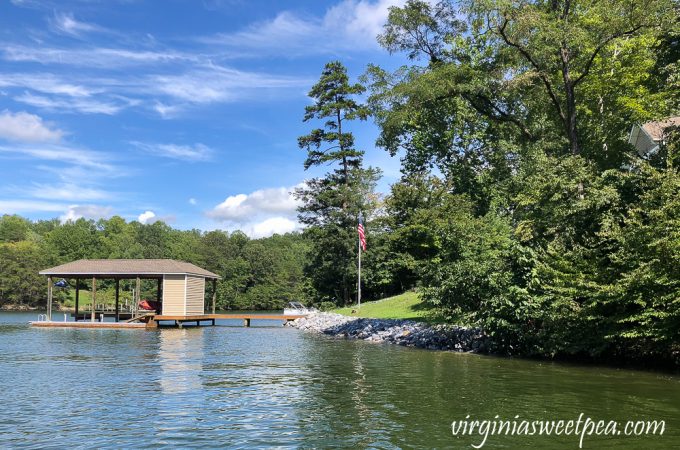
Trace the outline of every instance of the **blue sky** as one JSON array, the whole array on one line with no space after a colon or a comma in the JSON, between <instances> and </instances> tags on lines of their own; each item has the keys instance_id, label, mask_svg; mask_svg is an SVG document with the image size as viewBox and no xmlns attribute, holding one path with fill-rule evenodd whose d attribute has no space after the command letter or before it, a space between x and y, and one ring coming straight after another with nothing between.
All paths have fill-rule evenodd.
<instances>
[{"instance_id":1,"label":"blue sky","mask_svg":"<svg viewBox=\"0 0 680 450\"><path fill-rule=\"evenodd\" d=\"M314 125L301 122L309 88L316 82L325 63L336 59L344 63L355 80L371 62L392 69L404 61L386 52L375 43L390 6L403 1L375 0L312 1L146 0L13 0L0 2L0 214L18 214L33 219L60 217L63 221L80 217L97 219L114 215L147 223L160 219L177 228L244 230L253 238L296 229L295 200L289 195L290 189L321 172L303 170L304 152L297 147L297 137L308 132ZM371 122L352 124L358 147L366 151L366 163L384 169L379 189L384 193L399 174L399 162L374 145L378 130Z\"/></svg>"}]
</instances>

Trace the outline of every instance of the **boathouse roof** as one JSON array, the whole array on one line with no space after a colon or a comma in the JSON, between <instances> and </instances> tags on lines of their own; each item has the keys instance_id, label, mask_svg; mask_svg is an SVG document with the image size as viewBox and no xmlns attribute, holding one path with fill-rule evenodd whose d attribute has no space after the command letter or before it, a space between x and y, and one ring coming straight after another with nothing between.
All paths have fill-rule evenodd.
<instances>
[{"instance_id":1,"label":"boathouse roof","mask_svg":"<svg viewBox=\"0 0 680 450\"><path fill-rule=\"evenodd\" d=\"M188 262L166 259L82 259L39 271L40 275L64 277L89 276L97 276L117 278L140 276L158 277L165 275L192 275L210 279L220 279L218 275Z\"/></svg>"}]
</instances>

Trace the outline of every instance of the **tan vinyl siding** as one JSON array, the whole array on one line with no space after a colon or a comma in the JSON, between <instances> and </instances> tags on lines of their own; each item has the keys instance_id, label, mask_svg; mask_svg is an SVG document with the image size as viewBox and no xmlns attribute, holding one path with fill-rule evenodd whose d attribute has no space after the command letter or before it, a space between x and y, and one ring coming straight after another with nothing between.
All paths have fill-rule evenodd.
<instances>
[{"instance_id":1,"label":"tan vinyl siding","mask_svg":"<svg viewBox=\"0 0 680 450\"><path fill-rule=\"evenodd\" d=\"M204 314L204 304L205 280L203 277L199 277L188 275L187 277L186 300L186 315L197 314Z\"/></svg>"},{"instance_id":2,"label":"tan vinyl siding","mask_svg":"<svg viewBox=\"0 0 680 450\"><path fill-rule=\"evenodd\" d=\"M163 293L162 314L167 315L185 315L185 297L186 275L165 275L163 283Z\"/></svg>"}]
</instances>

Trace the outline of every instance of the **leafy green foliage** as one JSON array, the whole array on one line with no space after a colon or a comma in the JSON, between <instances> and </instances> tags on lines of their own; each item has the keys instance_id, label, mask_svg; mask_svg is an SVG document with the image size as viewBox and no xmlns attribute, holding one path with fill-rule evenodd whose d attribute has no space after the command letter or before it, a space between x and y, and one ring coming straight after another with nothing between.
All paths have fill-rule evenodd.
<instances>
[{"instance_id":1,"label":"leafy green foliage","mask_svg":"<svg viewBox=\"0 0 680 450\"><path fill-rule=\"evenodd\" d=\"M39 244L29 241L19 241L8 243L0 243L0 299L4 303L9 303L15 305L32 305L39 298L44 298L47 285L44 277L39 276L38 272L45 268L44 264L48 257Z\"/></svg>"},{"instance_id":2,"label":"leafy green foliage","mask_svg":"<svg viewBox=\"0 0 680 450\"><path fill-rule=\"evenodd\" d=\"M669 127L658 151L642 159L626 141L632 125L678 114L677 6L670 0L585 2L576 0L544 1L443 1L437 4L412 0L401 7L391 8L387 27L378 41L391 52L405 52L414 63L391 73L371 65L364 78L370 89L369 106L381 130L377 145L402 156L404 176L386 200L385 237L387 251L395 258L391 268L411 285L422 284L424 299L453 318L463 318L482 326L493 336L496 350L514 354L611 358L680 362L678 242L678 133Z\"/></svg>"},{"instance_id":3,"label":"leafy green foliage","mask_svg":"<svg viewBox=\"0 0 680 450\"><path fill-rule=\"evenodd\" d=\"M45 268L83 258L169 258L192 262L218 274L223 278L218 284L217 307L221 309L281 309L289 301L310 302L309 286L303 270L309 245L299 234L276 235L269 238L252 240L239 231L230 234L221 231L201 232L197 230L176 230L161 222L146 225L136 222L128 222L117 216L96 221L82 219L61 224L57 221L32 222L17 216L2 216L0 222L3 239L0 243L0 305L29 306L44 306L46 292L46 280L37 273ZM113 281L101 279L98 283L98 300L113 302ZM142 297L156 298L156 281L142 281ZM56 300L73 306L72 290L55 290ZM133 288L123 280L123 291ZM87 293L83 293L82 303L87 301ZM208 292L206 298L210 298L212 292Z\"/></svg>"}]
</instances>

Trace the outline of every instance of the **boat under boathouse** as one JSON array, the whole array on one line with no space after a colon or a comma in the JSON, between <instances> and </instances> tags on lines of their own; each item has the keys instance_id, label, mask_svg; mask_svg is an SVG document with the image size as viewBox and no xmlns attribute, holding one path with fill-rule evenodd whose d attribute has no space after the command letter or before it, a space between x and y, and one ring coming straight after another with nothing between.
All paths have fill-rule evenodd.
<instances>
[{"instance_id":1,"label":"boat under boathouse","mask_svg":"<svg viewBox=\"0 0 680 450\"><path fill-rule=\"evenodd\" d=\"M48 277L47 320L51 322L52 316L53 288L55 279L75 280L75 311L73 315L76 321L88 318L93 322L108 316L118 322L122 319L134 320L143 314L154 314L164 316L196 316L205 314L205 303L206 281L212 281L212 290L211 310L215 314L216 286L219 276L192 263L168 259L83 259L43 270L38 273ZM115 300L112 306L103 306L101 302L97 304L97 280L110 279L115 280ZM140 302L141 281L147 279L156 280L156 299L153 309L139 308ZM133 298L121 311L120 280L136 280ZM90 303L86 311L79 312L80 287L83 280L91 280L91 288Z\"/></svg>"}]
</instances>

